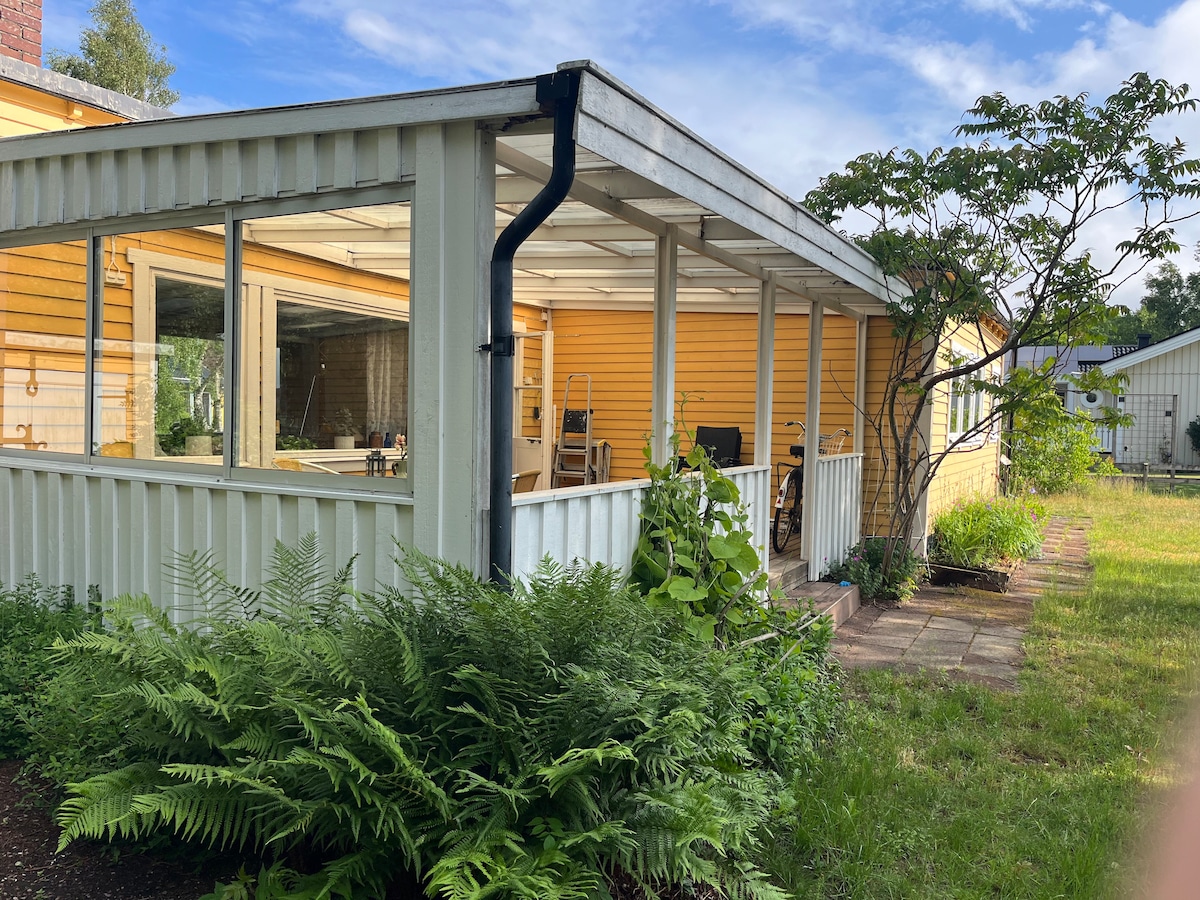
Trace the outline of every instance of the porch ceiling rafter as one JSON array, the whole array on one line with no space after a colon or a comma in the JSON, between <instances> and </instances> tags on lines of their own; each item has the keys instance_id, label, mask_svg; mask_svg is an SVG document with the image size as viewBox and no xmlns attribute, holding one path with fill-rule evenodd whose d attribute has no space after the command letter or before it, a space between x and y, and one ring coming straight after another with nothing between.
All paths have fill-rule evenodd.
<instances>
[{"instance_id":1,"label":"porch ceiling rafter","mask_svg":"<svg viewBox=\"0 0 1200 900\"><path fill-rule=\"evenodd\" d=\"M680 247L719 263L760 283L765 282L770 271L758 263L740 256L701 236L722 229L718 219L700 208L699 232L694 234L683 228L674 229ZM673 224L623 200L615 198L577 179L568 193L571 198L632 225L657 238L666 234L668 225ZM835 298L824 296L823 286L815 285L779 272L776 283L779 288L806 299L825 300L832 309L856 321L864 315ZM535 180L549 179L550 168L542 162L498 141L496 152L498 165ZM585 225L551 225L558 240L569 240L575 230L614 227L596 223ZM739 226L734 225L738 232L738 239L762 239ZM539 236L536 232L529 240L537 241Z\"/></svg>"}]
</instances>

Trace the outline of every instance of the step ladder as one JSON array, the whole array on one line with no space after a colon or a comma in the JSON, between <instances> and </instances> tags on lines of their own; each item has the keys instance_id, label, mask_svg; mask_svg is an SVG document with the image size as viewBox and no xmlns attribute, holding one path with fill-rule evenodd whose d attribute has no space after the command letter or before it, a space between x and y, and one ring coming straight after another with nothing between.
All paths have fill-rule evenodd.
<instances>
[{"instance_id":1,"label":"step ladder","mask_svg":"<svg viewBox=\"0 0 1200 900\"><path fill-rule=\"evenodd\" d=\"M595 463L592 433L591 378L589 374L570 374L566 380L558 439L556 443L552 476L552 488L597 483L598 475ZM575 406L572 406L572 382L577 380L575 391ZM586 392L583 404L579 406L579 394L585 388Z\"/></svg>"}]
</instances>

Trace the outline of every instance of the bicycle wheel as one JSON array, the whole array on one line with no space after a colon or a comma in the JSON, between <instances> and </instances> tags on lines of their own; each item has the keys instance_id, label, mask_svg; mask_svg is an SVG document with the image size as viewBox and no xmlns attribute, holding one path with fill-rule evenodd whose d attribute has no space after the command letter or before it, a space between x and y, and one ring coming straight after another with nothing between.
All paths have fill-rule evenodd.
<instances>
[{"instance_id":1,"label":"bicycle wheel","mask_svg":"<svg viewBox=\"0 0 1200 900\"><path fill-rule=\"evenodd\" d=\"M792 471L786 477L784 492L783 506L775 508L772 531L772 546L776 553L783 553L793 533L800 530L797 478Z\"/></svg>"}]
</instances>

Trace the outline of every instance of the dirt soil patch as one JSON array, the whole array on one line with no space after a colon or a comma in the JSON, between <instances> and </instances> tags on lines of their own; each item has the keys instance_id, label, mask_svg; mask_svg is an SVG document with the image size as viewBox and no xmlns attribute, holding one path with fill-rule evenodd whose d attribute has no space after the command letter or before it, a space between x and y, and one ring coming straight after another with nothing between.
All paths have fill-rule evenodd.
<instances>
[{"instance_id":1,"label":"dirt soil patch","mask_svg":"<svg viewBox=\"0 0 1200 900\"><path fill-rule=\"evenodd\" d=\"M141 853L125 853L114 856L111 848L100 843L77 841L61 853L56 852L60 832L52 817L53 809L43 793L20 775L21 762L0 760L0 900L140 900L192 900L212 891L217 877L228 873L216 867L209 871L201 871Z\"/></svg>"},{"instance_id":2,"label":"dirt soil patch","mask_svg":"<svg viewBox=\"0 0 1200 900\"><path fill-rule=\"evenodd\" d=\"M127 852L115 855L109 845L88 841L77 841L61 853L56 852L60 830L53 820L53 809L46 792L21 775L21 761L0 761L0 900L193 900L213 891L216 880L230 881L237 865L227 860L214 861L199 869L147 853ZM610 889L616 900L645 900L645 895L630 877L619 874ZM693 892L676 889L660 891L661 900L717 900L718 894L702 886ZM396 885L389 890L386 900L417 900L425 896L415 885ZM256 870L257 863L247 869Z\"/></svg>"}]
</instances>

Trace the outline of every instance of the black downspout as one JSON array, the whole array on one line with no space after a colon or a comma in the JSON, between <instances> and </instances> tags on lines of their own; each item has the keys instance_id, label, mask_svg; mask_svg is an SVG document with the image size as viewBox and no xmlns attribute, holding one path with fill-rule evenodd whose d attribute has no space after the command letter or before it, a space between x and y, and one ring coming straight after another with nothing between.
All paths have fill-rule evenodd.
<instances>
[{"instance_id":1,"label":"black downspout","mask_svg":"<svg viewBox=\"0 0 1200 900\"><path fill-rule=\"evenodd\" d=\"M565 199L574 180L575 168L574 127L580 76L579 70L567 70L537 77L536 98L542 109L554 114L552 171L548 182L529 204L513 219L496 240L491 261L491 343L485 346L491 353L491 440L490 473L489 579L507 587L512 563L512 519L513 363L515 348L512 326L513 306L513 260L519 247Z\"/></svg>"}]
</instances>

